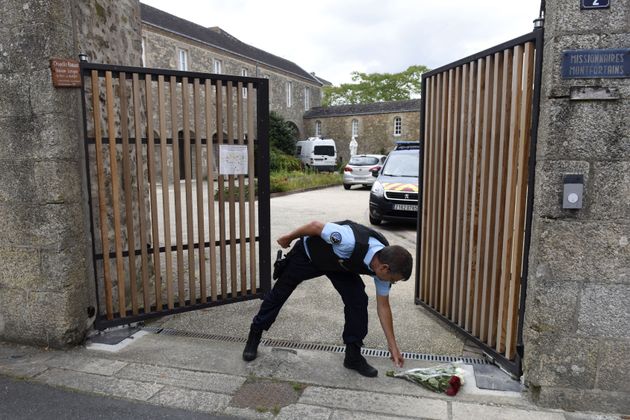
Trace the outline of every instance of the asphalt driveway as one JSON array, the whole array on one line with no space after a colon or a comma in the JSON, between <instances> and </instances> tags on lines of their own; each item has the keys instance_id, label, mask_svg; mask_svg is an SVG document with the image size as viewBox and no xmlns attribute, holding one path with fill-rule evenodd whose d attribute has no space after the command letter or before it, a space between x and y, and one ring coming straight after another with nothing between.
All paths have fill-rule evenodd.
<instances>
[{"instance_id":1,"label":"asphalt driveway","mask_svg":"<svg viewBox=\"0 0 630 420\"><path fill-rule=\"evenodd\" d=\"M306 343L342 345L341 334L343 327L343 307L341 299L326 277L319 277L301 284L285 305L272 329L263 336L268 338ZM300 225L312 220L331 221L350 219L369 226L368 211L369 189L358 189L344 190L341 186L271 198L271 222L272 256L281 248L274 242L278 236ZM398 282L392 289L390 297L397 340L402 351L444 355L463 355L465 339L424 309L414 303L414 273L408 282ZM184 331L240 337L247 337L250 322L261 302L256 300L200 310L166 317L156 321L166 327ZM386 342L376 314L376 305L373 279L364 275L366 291L370 299L369 332L365 342L366 347L387 349ZM416 225L383 224L376 228L385 235L391 243L406 247L415 257L416 247Z\"/></svg>"}]
</instances>

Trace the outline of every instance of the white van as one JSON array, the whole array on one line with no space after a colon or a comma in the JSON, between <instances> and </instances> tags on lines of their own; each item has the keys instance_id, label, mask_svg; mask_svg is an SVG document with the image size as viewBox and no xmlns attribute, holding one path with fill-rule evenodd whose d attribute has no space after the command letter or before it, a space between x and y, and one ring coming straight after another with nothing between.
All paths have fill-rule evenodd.
<instances>
[{"instance_id":1,"label":"white van","mask_svg":"<svg viewBox=\"0 0 630 420\"><path fill-rule=\"evenodd\" d=\"M336 169L337 159L336 145L334 139L324 139L317 137L311 137L306 140L296 142L296 151L295 156L300 159L304 166L321 171L333 171Z\"/></svg>"}]
</instances>

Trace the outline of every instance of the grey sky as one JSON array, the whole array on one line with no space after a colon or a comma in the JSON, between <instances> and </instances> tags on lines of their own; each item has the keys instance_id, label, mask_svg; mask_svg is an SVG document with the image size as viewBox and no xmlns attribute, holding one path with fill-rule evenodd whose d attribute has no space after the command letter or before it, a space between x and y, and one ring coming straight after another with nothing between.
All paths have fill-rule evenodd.
<instances>
[{"instance_id":1,"label":"grey sky","mask_svg":"<svg viewBox=\"0 0 630 420\"><path fill-rule=\"evenodd\" d=\"M533 27L532 21L538 16L541 0L320 0L316 2L305 2L298 0L175 0L142 0L147 4L203 26L218 26L245 43L287 59L335 84L351 82L351 71L398 73L414 63L436 68L531 31Z\"/></svg>"}]
</instances>

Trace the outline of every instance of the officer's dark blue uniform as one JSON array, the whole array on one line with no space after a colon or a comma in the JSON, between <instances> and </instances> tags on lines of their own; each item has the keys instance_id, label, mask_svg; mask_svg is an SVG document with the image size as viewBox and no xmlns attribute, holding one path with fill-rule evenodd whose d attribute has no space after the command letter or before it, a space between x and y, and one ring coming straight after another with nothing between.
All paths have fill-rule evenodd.
<instances>
[{"instance_id":1,"label":"officer's dark blue uniform","mask_svg":"<svg viewBox=\"0 0 630 420\"><path fill-rule=\"evenodd\" d=\"M381 234L369 228L350 221L343 222L325 224L320 236L304 237L297 241L287 256L286 266L272 290L265 295L260 310L253 320L251 327L252 331L268 330L275 320L281 308L294 290L302 281L325 275L329 278L344 302L345 323L342 338L347 345L352 344L360 350L363 340L367 334L368 322L368 298L365 292L365 286L359 274L369 274L374 276L377 294L384 296L388 294L391 283L378 279L369 266L375 254L389 244ZM244 352L245 361L255 358L255 347L251 357ZM370 367L374 372L365 376L376 376L376 370Z\"/></svg>"},{"instance_id":2,"label":"officer's dark blue uniform","mask_svg":"<svg viewBox=\"0 0 630 420\"><path fill-rule=\"evenodd\" d=\"M302 281L325 275L329 278L335 288L341 296L344 303L345 323L343 334L344 344L362 341L367 334L368 316L367 312L368 298L365 292L365 286L358 272L374 275L368 266L374 254L387 245L387 240L381 235L372 230L360 225L354 226L370 231L369 243L364 256L360 259L364 262L362 270L353 272L339 266L339 259L347 260L351 255L355 247L356 242L353 231L349 224L342 225L327 223L322 233L321 238L307 237L297 241L288 255L287 266L271 291L266 294L258 314L253 318L253 326L263 330L268 330L275 320L281 308L294 290ZM320 244L314 244L318 239L328 244L338 258L331 262L320 257L320 252L315 251L315 246L319 250ZM378 294L386 295L389 290L390 283L381 281L375 276L375 282ZM320 260L311 261L311 256Z\"/></svg>"}]
</instances>

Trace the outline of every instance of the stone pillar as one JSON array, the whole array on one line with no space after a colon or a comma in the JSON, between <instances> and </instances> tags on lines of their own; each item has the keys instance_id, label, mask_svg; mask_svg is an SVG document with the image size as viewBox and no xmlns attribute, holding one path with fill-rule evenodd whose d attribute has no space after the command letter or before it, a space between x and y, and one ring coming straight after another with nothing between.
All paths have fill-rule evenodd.
<instances>
[{"instance_id":1,"label":"stone pillar","mask_svg":"<svg viewBox=\"0 0 630 420\"><path fill-rule=\"evenodd\" d=\"M79 52L86 52L93 61L116 64L139 65L141 53L139 5L137 0L114 1L110 0L5 0L0 3L0 89L2 96L0 109L0 339L57 347L80 342L89 326L88 308L95 303L88 222L80 93L78 89L59 89L52 86L49 58L77 59Z\"/></svg>"},{"instance_id":2,"label":"stone pillar","mask_svg":"<svg viewBox=\"0 0 630 420\"><path fill-rule=\"evenodd\" d=\"M536 181L524 334L525 353L524 374L535 401L542 405L574 410L586 410L630 413L630 382L627 378L630 371L630 78L562 78L561 69L563 51L570 50L630 48L630 0L610 1L609 9L581 10L579 0L547 0L545 27L544 66L537 154ZM584 176L584 199L582 210L562 209L563 176L576 173Z\"/></svg>"}]
</instances>

